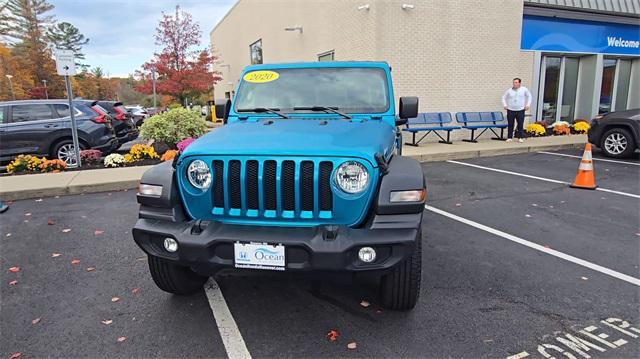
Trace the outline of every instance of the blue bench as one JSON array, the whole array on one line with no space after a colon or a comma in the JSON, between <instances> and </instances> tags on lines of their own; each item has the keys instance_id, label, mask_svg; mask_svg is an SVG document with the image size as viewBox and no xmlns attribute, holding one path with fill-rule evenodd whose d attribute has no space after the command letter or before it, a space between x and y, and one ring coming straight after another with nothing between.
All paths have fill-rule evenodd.
<instances>
[{"instance_id":1,"label":"blue bench","mask_svg":"<svg viewBox=\"0 0 640 359\"><path fill-rule=\"evenodd\" d=\"M489 129L496 136L491 139L498 140L504 140L504 130L507 126L504 116L502 112L458 112L456 115L456 121L460 124L463 129L471 130L471 138L462 140L466 142L476 142L479 137ZM474 136L476 130L483 130L476 136ZM496 133L495 129L500 129L500 136Z\"/></svg>"},{"instance_id":2,"label":"blue bench","mask_svg":"<svg viewBox=\"0 0 640 359\"><path fill-rule=\"evenodd\" d=\"M411 146L417 146L426 137L431 133L433 133L440 138L440 143L453 144L450 140L450 132L462 128L459 126L451 124L452 120L452 115L448 112L436 112L432 113L419 113L417 117L408 119L406 126L402 131L412 133L412 143L404 143ZM426 132L416 143L416 134L424 131ZM446 140L436 131L447 131Z\"/></svg>"}]
</instances>

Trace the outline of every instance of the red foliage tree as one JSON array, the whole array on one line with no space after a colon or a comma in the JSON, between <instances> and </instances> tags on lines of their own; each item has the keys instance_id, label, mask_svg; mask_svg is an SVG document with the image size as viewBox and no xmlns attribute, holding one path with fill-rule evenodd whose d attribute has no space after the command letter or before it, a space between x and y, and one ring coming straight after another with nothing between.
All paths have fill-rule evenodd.
<instances>
[{"instance_id":1,"label":"red foliage tree","mask_svg":"<svg viewBox=\"0 0 640 359\"><path fill-rule=\"evenodd\" d=\"M216 59L208 49L192 49L200 45L201 32L198 24L193 21L191 14L181 10L177 5L173 16L163 13L163 17L158 24L155 37L156 45L162 46L162 52L154 54L153 59L142 65L142 69L136 73L143 80L136 90L147 94L152 93L152 69L156 70L156 91L160 94L169 95L182 104L187 97L193 98L209 91L212 86L221 79L220 75L212 70L213 63Z\"/></svg>"}]
</instances>

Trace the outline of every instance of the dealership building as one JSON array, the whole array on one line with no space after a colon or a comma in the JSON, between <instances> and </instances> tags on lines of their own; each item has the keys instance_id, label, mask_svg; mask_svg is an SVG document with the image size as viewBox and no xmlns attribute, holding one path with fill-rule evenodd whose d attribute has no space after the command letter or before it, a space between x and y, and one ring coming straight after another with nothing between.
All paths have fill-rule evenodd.
<instances>
[{"instance_id":1,"label":"dealership building","mask_svg":"<svg viewBox=\"0 0 640 359\"><path fill-rule=\"evenodd\" d=\"M640 0L485 0L465 1L429 0L239 0L210 33L211 45L219 59L216 69L224 79L214 86L216 98L233 95L243 67L251 64L308 61L326 61L367 60L388 62L392 69L396 101L399 96L419 96L421 112L502 111L501 96L515 77L520 77L533 94L529 121L544 120L549 123L560 120L591 119L599 113L640 107Z\"/></svg>"}]
</instances>

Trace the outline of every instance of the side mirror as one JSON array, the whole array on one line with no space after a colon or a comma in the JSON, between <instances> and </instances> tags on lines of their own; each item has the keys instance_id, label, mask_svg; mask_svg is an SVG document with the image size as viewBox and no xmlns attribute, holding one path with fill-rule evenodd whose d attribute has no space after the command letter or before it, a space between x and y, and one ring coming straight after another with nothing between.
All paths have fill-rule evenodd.
<instances>
[{"instance_id":1,"label":"side mirror","mask_svg":"<svg viewBox=\"0 0 640 359\"><path fill-rule=\"evenodd\" d=\"M409 118L414 118L418 116L418 97L400 97L399 102L399 117L396 121L396 126L400 126L406 124Z\"/></svg>"},{"instance_id":2,"label":"side mirror","mask_svg":"<svg viewBox=\"0 0 640 359\"><path fill-rule=\"evenodd\" d=\"M226 125L231 106L231 102L230 99L226 99L215 100L215 112L216 118L221 119L219 118L223 119L223 123Z\"/></svg>"}]
</instances>

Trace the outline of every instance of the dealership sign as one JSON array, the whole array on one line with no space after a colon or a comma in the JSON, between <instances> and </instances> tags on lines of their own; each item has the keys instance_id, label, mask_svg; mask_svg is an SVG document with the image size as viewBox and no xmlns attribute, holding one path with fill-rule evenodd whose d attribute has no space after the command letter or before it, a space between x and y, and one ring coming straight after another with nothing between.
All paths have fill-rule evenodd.
<instances>
[{"instance_id":1,"label":"dealership sign","mask_svg":"<svg viewBox=\"0 0 640 359\"><path fill-rule=\"evenodd\" d=\"M630 55L640 55L640 26L588 21L525 15L523 19L521 49L532 50L590 53L596 53Z\"/></svg>"}]
</instances>

